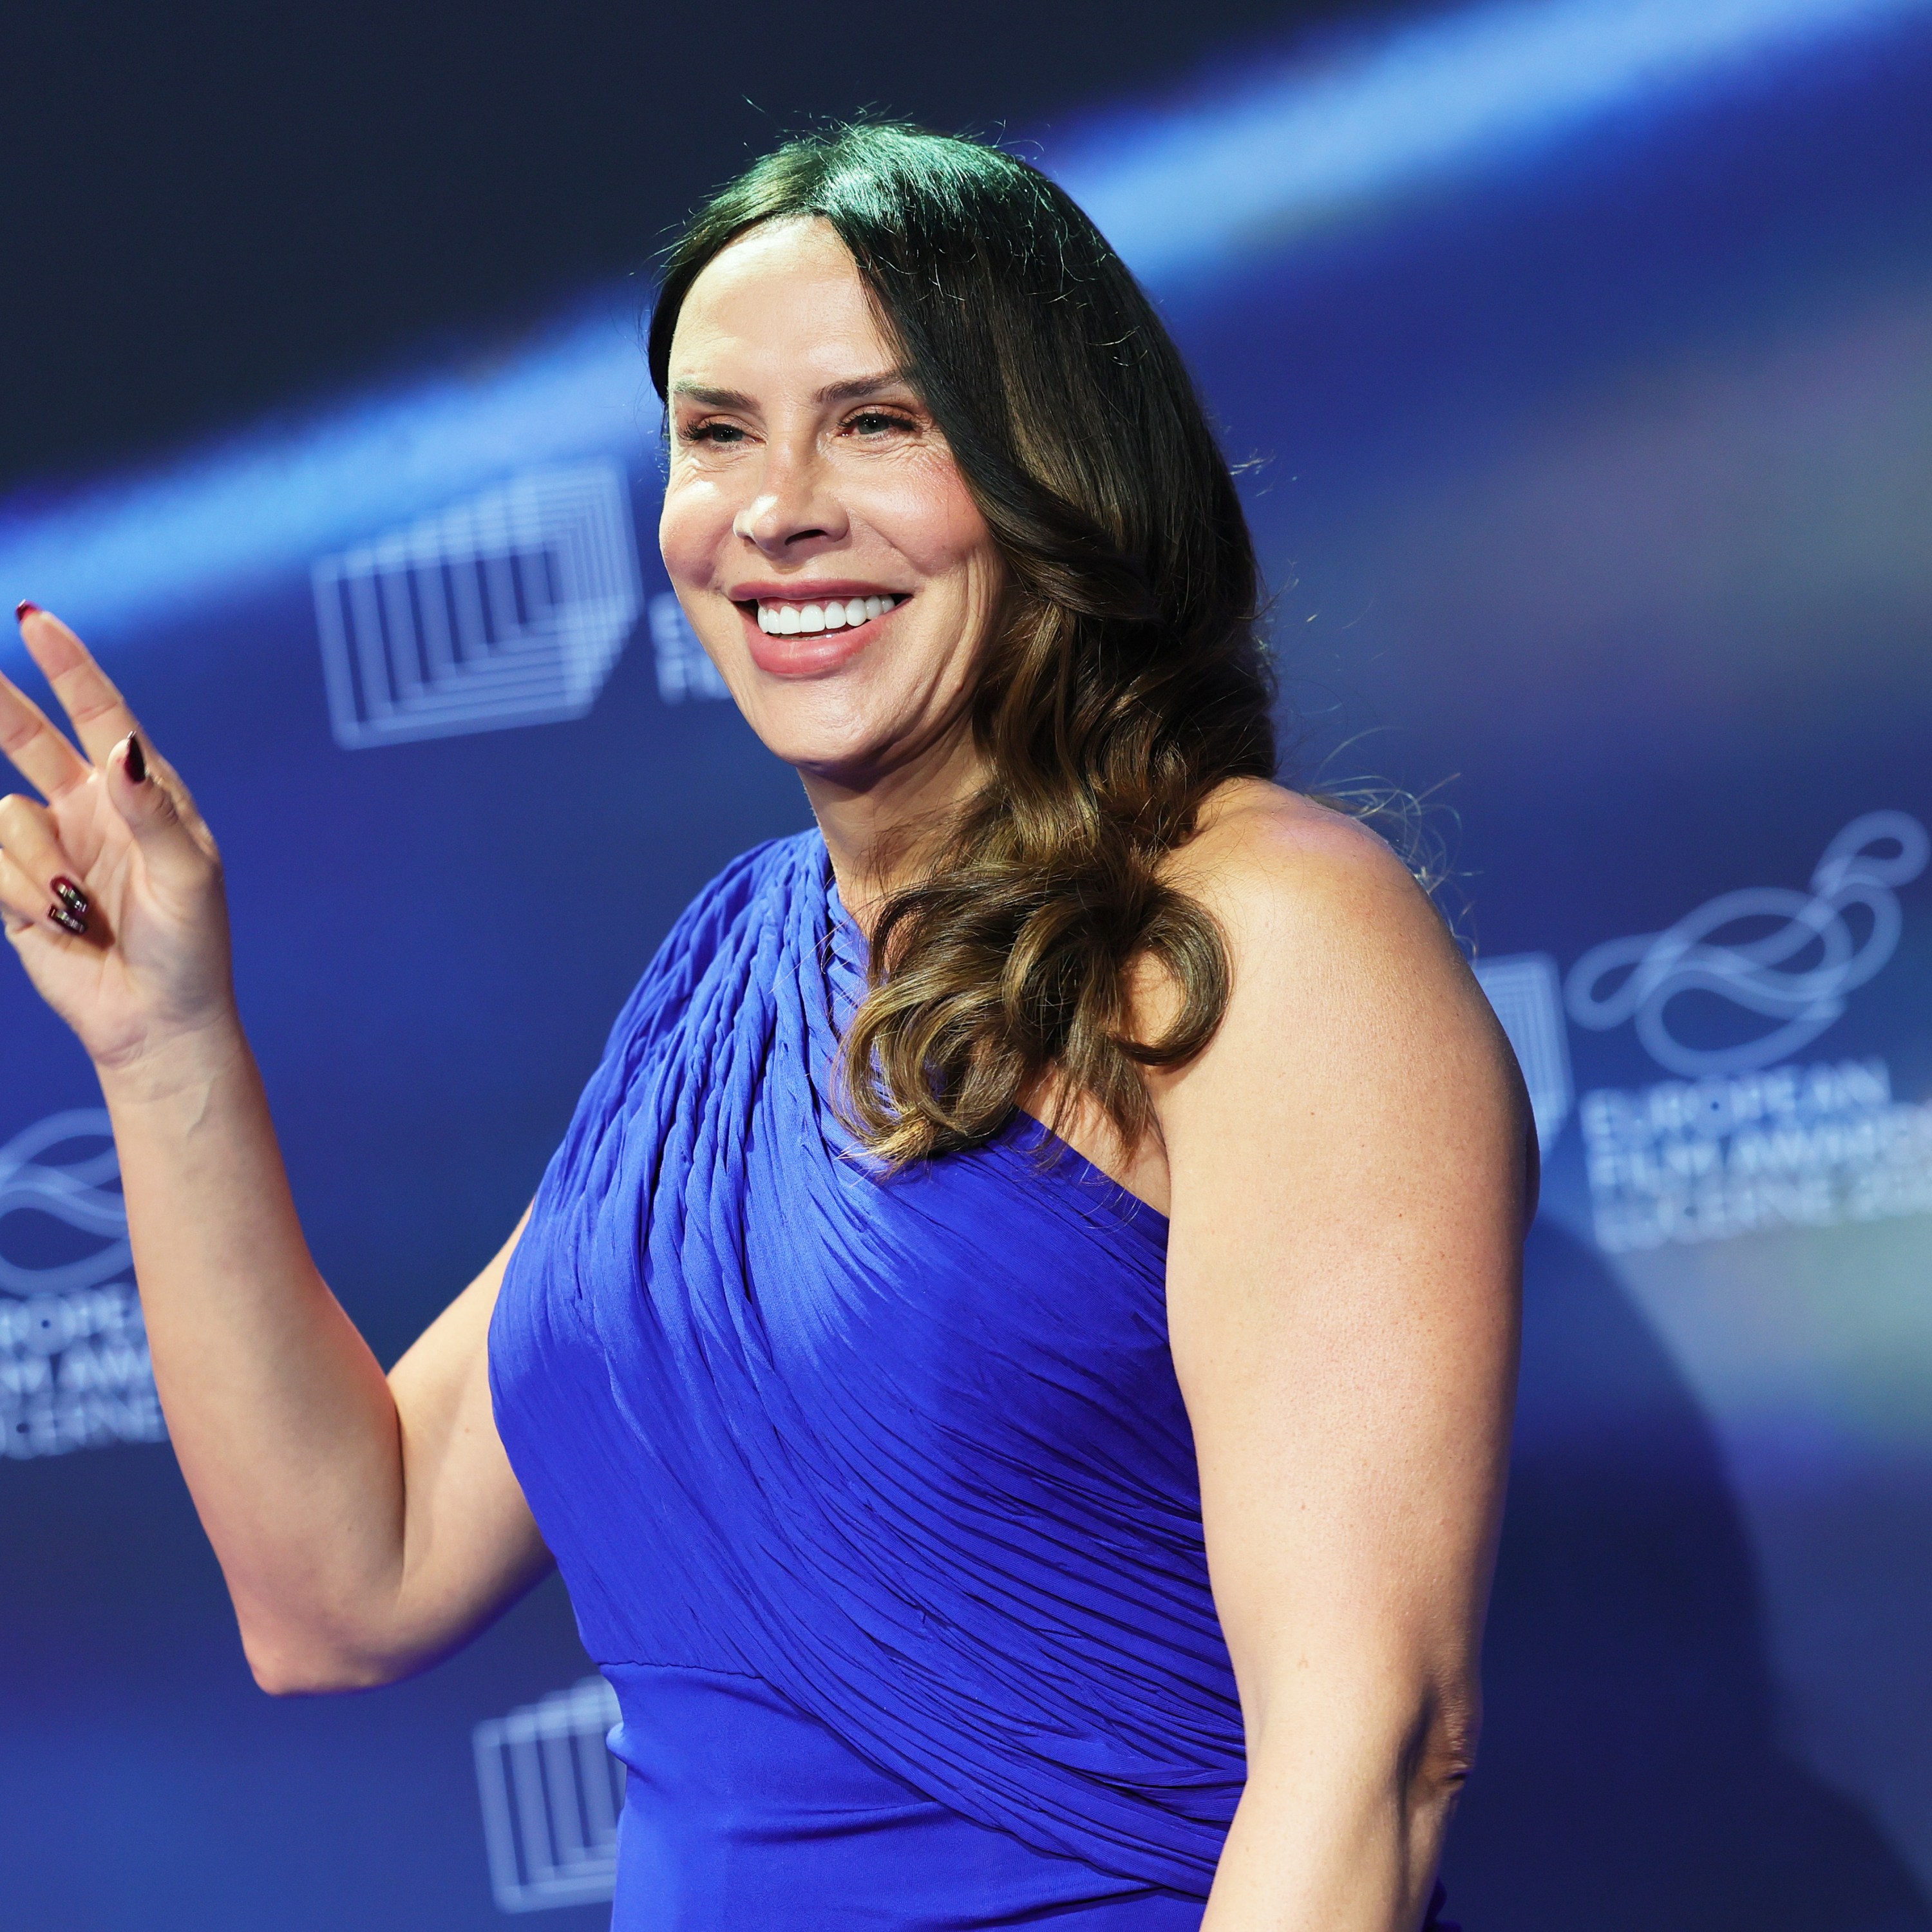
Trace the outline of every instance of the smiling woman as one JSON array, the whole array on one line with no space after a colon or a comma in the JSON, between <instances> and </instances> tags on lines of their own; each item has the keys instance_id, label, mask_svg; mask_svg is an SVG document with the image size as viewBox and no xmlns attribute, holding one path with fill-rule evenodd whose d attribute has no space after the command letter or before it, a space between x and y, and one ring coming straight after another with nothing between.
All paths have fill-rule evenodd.
<instances>
[{"instance_id":1,"label":"smiling woman","mask_svg":"<svg viewBox=\"0 0 1932 1932\"><path fill-rule=\"evenodd\" d=\"M611 1744L628 1768L615 1928L923 1932L1076 1921L1082 1932L1411 1932L1440 1906L1434 1869L1478 1729L1476 1671L1514 1386L1518 1247L1533 1178L1522 1088L1489 1010L1426 899L1372 835L1276 784L1252 552L1227 469L1160 322L1090 223L1040 174L995 149L872 125L792 143L716 198L672 256L650 339L670 439L663 554L688 617L760 737L802 775L816 828L746 855L700 893L644 974L536 1198L501 1252L386 1378L314 1267L233 1004L218 856L187 790L65 626L23 606L22 634L70 717L79 748L0 680L0 746L43 796L0 800L0 905L26 967L92 1054L112 1114L158 1386L260 1682L274 1691L342 1689L402 1676L460 1643L556 1560L623 1714Z\"/></svg>"},{"instance_id":2,"label":"smiling woman","mask_svg":"<svg viewBox=\"0 0 1932 1932\"><path fill-rule=\"evenodd\" d=\"M1153 1126L1144 1068L1185 1064L1211 1036L1226 1004L1226 958L1216 926L1162 872L1218 786L1274 773L1270 689L1255 631L1258 578L1244 517L1183 365L1138 287L1091 224L1047 178L994 151L884 125L781 149L714 200L672 254L650 334L652 373L668 400L673 457L662 529L665 559L694 623L764 740L806 772L823 827L838 772L826 752L861 760L847 790L869 802L851 842L826 828L841 884L874 909L881 982L846 1036L848 1089L869 1144L891 1160L921 1157L982 1139L1030 1093L1055 1108L1096 1108L1121 1148L1141 1144ZM892 619L899 645L873 650L868 629L814 646L763 649L724 607L766 635L837 628L834 601L878 591L913 604ZM1130 1024L1130 975L1150 960L1163 964L1182 994L1158 1038ZM970 760L926 756L941 737L968 748ZM877 836L881 805L898 836ZM837 679L806 692L786 680Z\"/></svg>"},{"instance_id":3,"label":"smiling woman","mask_svg":"<svg viewBox=\"0 0 1932 1932\"><path fill-rule=\"evenodd\" d=\"M919 754L956 732L1005 578L998 549L921 392L900 372L844 244L821 219L770 220L733 238L676 298L668 285L655 328L664 334L676 299L675 367L667 379L670 461L660 535L667 566L697 632L763 741L819 785L874 794L882 763L934 784Z\"/></svg>"}]
</instances>

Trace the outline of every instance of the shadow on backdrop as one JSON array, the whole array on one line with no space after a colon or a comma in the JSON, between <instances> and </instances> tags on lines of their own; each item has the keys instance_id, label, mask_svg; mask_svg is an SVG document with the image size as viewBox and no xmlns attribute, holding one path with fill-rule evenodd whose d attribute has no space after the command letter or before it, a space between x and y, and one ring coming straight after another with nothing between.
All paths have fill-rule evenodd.
<instances>
[{"instance_id":1,"label":"shadow on backdrop","mask_svg":"<svg viewBox=\"0 0 1932 1932\"><path fill-rule=\"evenodd\" d=\"M1486 1658L1486 1710L1481 1764L1453 1834L1446 1873L1456 1916L1479 1932L1920 1932L1932 1919L1909 1871L1862 1808L1812 1776L1780 1748L1753 1561L1712 1433L1688 1387L1608 1267L1575 1236L1541 1222L1528 1244L1522 1402Z\"/></svg>"}]
</instances>

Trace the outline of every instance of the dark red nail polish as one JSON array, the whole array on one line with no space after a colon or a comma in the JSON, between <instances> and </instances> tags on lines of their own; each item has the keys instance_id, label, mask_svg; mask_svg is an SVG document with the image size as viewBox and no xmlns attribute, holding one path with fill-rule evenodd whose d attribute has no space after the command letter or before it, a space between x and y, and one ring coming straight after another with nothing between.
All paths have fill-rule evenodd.
<instances>
[{"instance_id":1,"label":"dark red nail polish","mask_svg":"<svg viewBox=\"0 0 1932 1932\"><path fill-rule=\"evenodd\" d=\"M71 934L79 936L85 935L88 929L86 921L72 913L62 905L57 904L50 908L48 916L53 922Z\"/></svg>"},{"instance_id":2,"label":"dark red nail polish","mask_svg":"<svg viewBox=\"0 0 1932 1932\"><path fill-rule=\"evenodd\" d=\"M148 776L145 755L137 734L130 734L127 741L128 748L125 761L127 774L131 781L137 784L146 782Z\"/></svg>"},{"instance_id":3,"label":"dark red nail polish","mask_svg":"<svg viewBox=\"0 0 1932 1932\"><path fill-rule=\"evenodd\" d=\"M76 917L84 918L89 909L89 903L83 890L70 879L64 875L57 875L51 880L51 889L56 899Z\"/></svg>"},{"instance_id":4,"label":"dark red nail polish","mask_svg":"<svg viewBox=\"0 0 1932 1932\"><path fill-rule=\"evenodd\" d=\"M22 599L16 604L15 612L16 620L23 620L26 616L38 612L41 608L30 600Z\"/></svg>"}]
</instances>

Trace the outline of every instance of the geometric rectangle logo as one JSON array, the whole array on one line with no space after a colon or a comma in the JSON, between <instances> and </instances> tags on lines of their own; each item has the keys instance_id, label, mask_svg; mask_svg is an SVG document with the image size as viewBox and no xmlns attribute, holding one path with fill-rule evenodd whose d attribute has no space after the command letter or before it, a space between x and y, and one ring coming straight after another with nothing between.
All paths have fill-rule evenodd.
<instances>
[{"instance_id":1,"label":"geometric rectangle logo","mask_svg":"<svg viewBox=\"0 0 1932 1932\"><path fill-rule=\"evenodd\" d=\"M313 584L332 728L338 744L352 748L578 718L590 710L634 626L642 598L626 470L613 460L526 472L470 500L314 564Z\"/></svg>"},{"instance_id":2,"label":"geometric rectangle logo","mask_svg":"<svg viewBox=\"0 0 1932 1932\"><path fill-rule=\"evenodd\" d=\"M1546 954L1535 953L1476 960L1472 968L1514 1051L1533 1108L1540 1150L1546 1155L1556 1139L1572 1108L1574 1090L1560 982L1555 961Z\"/></svg>"},{"instance_id":3,"label":"geometric rectangle logo","mask_svg":"<svg viewBox=\"0 0 1932 1932\"><path fill-rule=\"evenodd\" d=\"M614 1894L617 1821L624 1797L624 1770L608 1753L605 1737L620 1715L616 1695L606 1680L597 1676L475 1728L473 1742L493 1892L500 1910L510 1913L610 1900Z\"/></svg>"}]
</instances>

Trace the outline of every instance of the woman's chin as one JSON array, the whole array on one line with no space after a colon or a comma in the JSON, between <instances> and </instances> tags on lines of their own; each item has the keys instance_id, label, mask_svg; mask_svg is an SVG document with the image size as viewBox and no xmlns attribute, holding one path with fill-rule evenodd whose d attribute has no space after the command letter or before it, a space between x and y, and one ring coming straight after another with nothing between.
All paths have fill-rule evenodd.
<instances>
[{"instance_id":1,"label":"woman's chin","mask_svg":"<svg viewBox=\"0 0 1932 1932\"><path fill-rule=\"evenodd\" d=\"M744 707L748 722L765 747L778 758L805 774L843 771L866 764L878 744L878 734L850 718L826 718L821 705L791 702L795 693L763 694Z\"/></svg>"},{"instance_id":2,"label":"woman's chin","mask_svg":"<svg viewBox=\"0 0 1932 1932\"><path fill-rule=\"evenodd\" d=\"M904 764L906 734L872 728L856 721L829 728L824 720L774 716L766 712L748 720L766 748L808 781L851 793L867 790L880 776Z\"/></svg>"}]
</instances>

